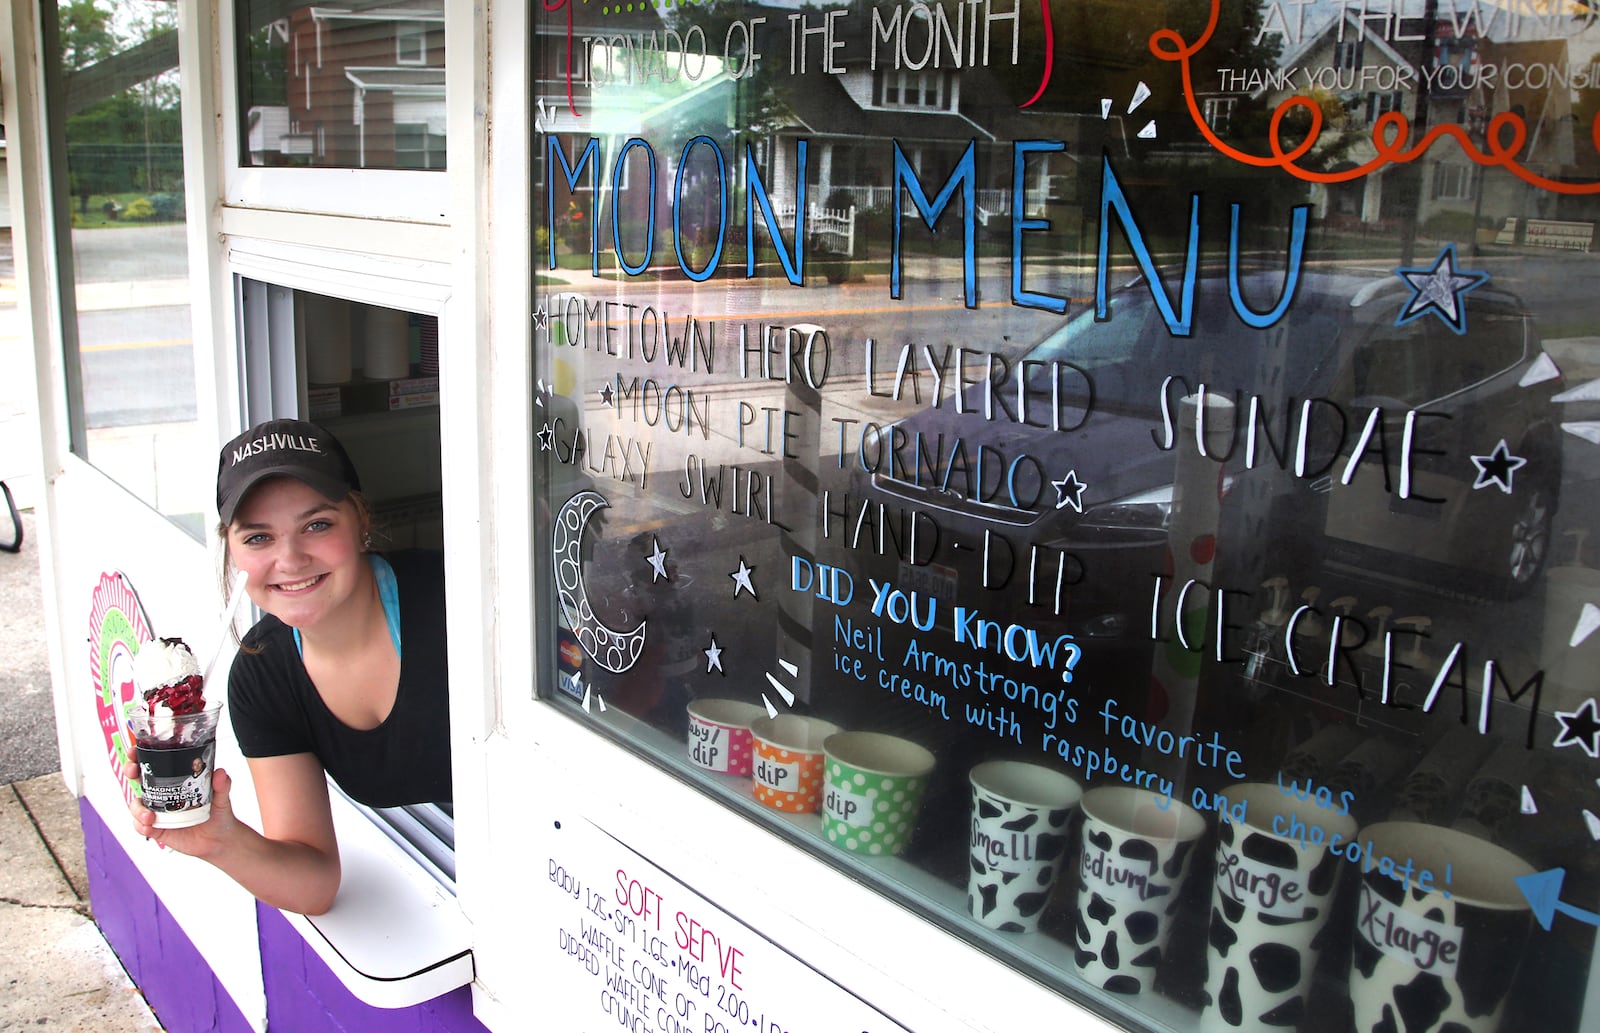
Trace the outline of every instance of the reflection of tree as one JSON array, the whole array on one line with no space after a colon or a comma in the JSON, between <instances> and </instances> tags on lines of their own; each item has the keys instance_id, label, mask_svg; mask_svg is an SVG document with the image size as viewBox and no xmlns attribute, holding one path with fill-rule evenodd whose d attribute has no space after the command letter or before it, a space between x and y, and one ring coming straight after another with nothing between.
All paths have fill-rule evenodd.
<instances>
[{"instance_id":1,"label":"reflection of tree","mask_svg":"<svg viewBox=\"0 0 1600 1033\"><path fill-rule=\"evenodd\" d=\"M726 146L742 131L751 140L763 139L767 132L786 122L790 113L779 90L779 81L788 79L783 55L788 51L781 34L786 31L786 12L761 8L735 0L715 0L709 3L674 7L666 25L682 34L694 25L704 33L707 51L721 54L731 26L736 22L765 14L768 22L757 30L756 47L766 56L755 64L752 72L736 81L732 109L686 106L668 128L675 137L684 139L703 134Z\"/></svg>"},{"instance_id":2,"label":"reflection of tree","mask_svg":"<svg viewBox=\"0 0 1600 1033\"><path fill-rule=\"evenodd\" d=\"M66 137L75 155L69 151L71 189L85 213L91 196L140 189L153 191L181 185L181 122L178 87L172 75L177 65L175 10L150 10L147 20L130 19L130 24L144 39L127 41L118 30L113 12L90 0L74 0L58 9L60 50L67 95Z\"/></svg>"}]
</instances>

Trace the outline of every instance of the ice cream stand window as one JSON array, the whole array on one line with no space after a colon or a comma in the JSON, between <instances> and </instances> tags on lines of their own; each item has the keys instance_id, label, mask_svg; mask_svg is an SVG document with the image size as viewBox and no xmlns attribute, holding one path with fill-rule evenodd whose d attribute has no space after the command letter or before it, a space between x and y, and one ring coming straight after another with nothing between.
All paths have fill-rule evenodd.
<instances>
[{"instance_id":1,"label":"ice cream stand window","mask_svg":"<svg viewBox=\"0 0 1600 1033\"><path fill-rule=\"evenodd\" d=\"M745 963L673 891L772 938L763 963L786 951L878 1010L861 1028L1024 1028L1077 1002L1117 1023L1152 1029L1581 1029L1593 1027L1600 716L1589 671L1600 596L1587 518L1595 470L1592 306L1571 266L1589 262L1600 171L1588 130L1598 107L1584 68L1600 31L1587 13L1522 17L1463 5L1220 4L1186 5L691 7L599 12L557 6L536 28L530 461L540 698L616 749L583 766L561 731L535 766L554 779L580 771L601 806L539 805L530 835L550 876L531 896L559 915L571 985L557 1001L596 1024L630 1003L633 984L681 989L716 1023L799 1026L822 1015ZM1481 167L1466 198L1432 171L1462 155ZM1231 118L1213 129L1202 112L1226 98Z\"/></svg>"}]
</instances>

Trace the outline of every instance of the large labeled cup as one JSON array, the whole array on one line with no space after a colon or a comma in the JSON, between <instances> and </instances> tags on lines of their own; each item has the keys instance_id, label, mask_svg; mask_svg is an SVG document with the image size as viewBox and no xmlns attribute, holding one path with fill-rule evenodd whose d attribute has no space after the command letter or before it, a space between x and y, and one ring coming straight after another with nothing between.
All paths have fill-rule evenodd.
<instances>
[{"instance_id":1,"label":"large labeled cup","mask_svg":"<svg viewBox=\"0 0 1600 1033\"><path fill-rule=\"evenodd\" d=\"M823 746L826 757L822 833L829 842L848 851L871 855L899 854L908 845L928 779L936 764L933 754L916 743L878 732L840 732L828 737Z\"/></svg>"},{"instance_id":2,"label":"large labeled cup","mask_svg":"<svg viewBox=\"0 0 1600 1033\"><path fill-rule=\"evenodd\" d=\"M749 777L752 770L752 743L751 722L764 715L763 708L754 704L729 699L709 698L692 701L688 706L688 757L697 766L715 773Z\"/></svg>"},{"instance_id":3,"label":"large labeled cup","mask_svg":"<svg viewBox=\"0 0 1600 1033\"><path fill-rule=\"evenodd\" d=\"M1075 959L1085 978L1097 987L1116 993L1137 994L1152 988L1161 956L1169 939L1181 889L1206 822L1194 808L1133 787L1111 786L1086 791L1081 804L1084 815L1080 860Z\"/></svg>"},{"instance_id":4,"label":"large labeled cup","mask_svg":"<svg viewBox=\"0 0 1600 1033\"><path fill-rule=\"evenodd\" d=\"M1279 1030L1298 1027L1304 1015L1312 979L1340 874L1349 865L1328 846L1352 841L1356 831L1355 818L1269 783L1246 783L1225 791L1230 806L1219 826L1207 956L1206 1004L1200 1028L1208 1033Z\"/></svg>"},{"instance_id":5,"label":"large labeled cup","mask_svg":"<svg viewBox=\"0 0 1600 1033\"><path fill-rule=\"evenodd\" d=\"M189 714L149 714L141 703L127 714L127 725L139 769L143 805L155 814L154 827L162 829L184 828L205 822L210 816L217 725L222 705L220 700L212 700L200 711Z\"/></svg>"},{"instance_id":6,"label":"large labeled cup","mask_svg":"<svg viewBox=\"0 0 1600 1033\"><path fill-rule=\"evenodd\" d=\"M1358 838L1364 854L1348 988L1358 1032L1401 1029L1410 1033L1496 1033L1533 915L1516 879L1534 874L1532 866L1505 849L1453 829L1413 822L1384 822L1362 830Z\"/></svg>"},{"instance_id":7,"label":"large labeled cup","mask_svg":"<svg viewBox=\"0 0 1600 1033\"><path fill-rule=\"evenodd\" d=\"M753 792L758 802L778 810L793 813L816 813L822 802L825 760L823 745L828 737L840 731L839 725L807 715L781 714L775 717L760 717L751 723L754 747Z\"/></svg>"},{"instance_id":8,"label":"large labeled cup","mask_svg":"<svg viewBox=\"0 0 1600 1033\"><path fill-rule=\"evenodd\" d=\"M979 763L969 774L973 804L969 843L968 912L984 926L1010 932L1035 932L1056 883L1068 840L1068 827L1083 790L1079 782L1050 767L1007 760Z\"/></svg>"}]
</instances>

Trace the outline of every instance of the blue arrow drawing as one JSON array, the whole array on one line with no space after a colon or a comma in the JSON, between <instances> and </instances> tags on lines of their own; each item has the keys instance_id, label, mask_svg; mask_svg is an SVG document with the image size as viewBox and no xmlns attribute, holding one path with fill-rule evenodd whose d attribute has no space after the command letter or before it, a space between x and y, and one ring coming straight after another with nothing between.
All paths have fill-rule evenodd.
<instances>
[{"instance_id":1,"label":"blue arrow drawing","mask_svg":"<svg viewBox=\"0 0 1600 1033\"><path fill-rule=\"evenodd\" d=\"M1565 868L1555 868L1516 878L1517 885L1529 902L1535 918L1544 929L1550 930L1555 913L1560 912L1587 924L1600 926L1600 914L1562 902L1559 898L1565 875Z\"/></svg>"}]
</instances>

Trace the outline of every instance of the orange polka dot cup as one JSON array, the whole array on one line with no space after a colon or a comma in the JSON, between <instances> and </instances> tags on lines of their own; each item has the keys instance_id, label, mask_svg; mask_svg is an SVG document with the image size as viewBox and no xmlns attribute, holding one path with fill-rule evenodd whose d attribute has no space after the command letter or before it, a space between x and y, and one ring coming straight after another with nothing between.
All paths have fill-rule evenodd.
<instances>
[{"instance_id":1,"label":"orange polka dot cup","mask_svg":"<svg viewBox=\"0 0 1600 1033\"><path fill-rule=\"evenodd\" d=\"M828 736L840 731L838 725L813 717L790 714L774 717L761 717L751 723L755 756L753 772L755 799L764 805L789 813L816 813L821 807L825 758L822 744Z\"/></svg>"}]
</instances>

